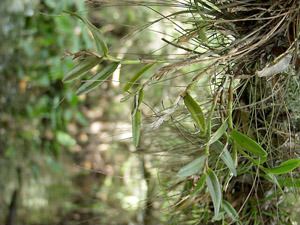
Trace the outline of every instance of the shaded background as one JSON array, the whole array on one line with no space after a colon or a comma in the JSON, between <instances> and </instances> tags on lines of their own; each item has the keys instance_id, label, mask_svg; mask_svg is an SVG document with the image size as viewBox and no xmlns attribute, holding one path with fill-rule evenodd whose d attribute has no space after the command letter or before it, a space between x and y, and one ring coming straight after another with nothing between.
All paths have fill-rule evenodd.
<instances>
[{"instance_id":1,"label":"shaded background","mask_svg":"<svg viewBox=\"0 0 300 225\"><path fill-rule=\"evenodd\" d=\"M114 82L110 81L87 96L76 97L73 85L61 83L61 78L75 65L70 56L62 60L65 51L74 52L94 48L93 41L83 24L75 18L60 14L63 9L78 11L87 16L102 30L109 46L114 46L113 52L120 58L124 52L129 52L131 58L141 57L135 53L144 54L156 46L157 34L146 32L139 36L144 42L133 39L119 43L120 38L152 18L154 13L144 8L127 7L97 8L82 1L58 0L1 0L0 5L1 13L0 28L0 144L0 223L15 224L130 224L157 223L164 220L164 212L154 210L162 207L161 202L150 200L156 185L151 174L155 177L156 171L149 173L147 163L150 159L131 153L134 149L131 143L130 103L120 103L120 98L124 97L120 87L121 82L117 73ZM153 107L158 104L163 92L161 87L157 86L151 90ZM124 67L121 76L130 77L135 71L131 68Z\"/></svg>"}]
</instances>

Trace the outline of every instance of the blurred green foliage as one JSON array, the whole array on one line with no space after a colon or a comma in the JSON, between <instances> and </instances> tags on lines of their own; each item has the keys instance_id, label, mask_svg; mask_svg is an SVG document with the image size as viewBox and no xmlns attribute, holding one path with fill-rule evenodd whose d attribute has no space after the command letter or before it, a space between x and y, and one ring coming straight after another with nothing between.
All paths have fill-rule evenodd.
<instances>
[{"instance_id":1,"label":"blurred green foliage","mask_svg":"<svg viewBox=\"0 0 300 225\"><path fill-rule=\"evenodd\" d=\"M118 46L118 40L137 26L142 25L149 15L145 10L107 8L99 13L83 1L69 0L5 0L0 2L0 36L0 140L0 224L76 224L80 221L84 224L127 224L133 221L141 220L137 212L144 212L141 207L144 203L139 200L144 198L145 180L139 178L139 159L134 155L129 158L128 142L99 145L110 151L100 156L100 153L90 154L89 146L86 136L90 123L89 113L96 111L104 122L114 121L122 117L129 122L129 116L123 113L127 104L107 104L111 101L118 103L118 99L111 97L121 93L121 88L113 90L107 87L97 90L93 95L81 98L76 97L73 85L62 84L61 79L77 62L66 56L64 51L75 52L95 48L93 41L83 23L67 15L61 14L62 10L78 11L86 17L88 13L92 20L106 34L108 46L114 46L115 55L128 50ZM85 169L94 169L93 158L100 159L102 167L108 166L108 170L117 177L94 173ZM147 52L141 41L127 44L125 39L122 45L131 47L132 51ZM136 71L127 67L123 69L125 77L131 77ZM111 127L105 135L119 135L123 132ZM132 175L123 180L124 173ZM150 39L150 35L144 35L145 40ZM84 165L84 170L75 165ZM8 222L8 216L12 216L12 220ZM129 181L131 176L138 178ZM137 58L139 54L132 54ZM97 139L90 142L99 142ZM17 192L17 198L13 197ZM115 215L120 215L117 219Z\"/></svg>"},{"instance_id":2,"label":"blurred green foliage","mask_svg":"<svg viewBox=\"0 0 300 225\"><path fill-rule=\"evenodd\" d=\"M31 224L52 223L58 221L57 212L52 211L63 207L72 191L69 172L65 172L65 164L60 162L70 159L71 152L61 151L77 143L66 131L70 121L74 121L80 126L86 126L87 120L77 107L81 104L79 99L70 91L68 86L62 85L60 80L64 74L73 66L73 62L69 59L61 61L64 49L70 49L74 51L79 51L81 47L87 48L91 46L91 40L83 33L74 36L73 27L77 25L80 29L81 24L77 24L70 18L66 16L55 16L64 8L75 8L79 10L84 10L84 3L79 1L6 1L0 2L2 17L0 31L1 38L0 53L0 97L0 107L1 111L0 124L0 153L1 187L0 191L1 199L1 225L9 211L9 206L12 202L12 194L15 190L19 191L22 186L22 206L18 212L24 224ZM16 168L20 168L22 181L18 184Z\"/></svg>"}]
</instances>

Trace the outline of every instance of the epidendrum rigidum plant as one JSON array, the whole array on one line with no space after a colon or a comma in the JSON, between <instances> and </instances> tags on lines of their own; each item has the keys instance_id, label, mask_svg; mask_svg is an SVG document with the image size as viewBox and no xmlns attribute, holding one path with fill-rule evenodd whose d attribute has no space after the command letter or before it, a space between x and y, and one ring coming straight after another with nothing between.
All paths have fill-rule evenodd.
<instances>
[{"instance_id":1,"label":"epidendrum rigidum plant","mask_svg":"<svg viewBox=\"0 0 300 225\"><path fill-rule=\"evenodd\" d=\"M142 116L142 106L145 88L154 82L171 79L185 68L190 66L199 67L193 72L194 76L185 86L182 92L172 107L154 123L156 128L171 117L170 125L184 127L179 131L192 148L191 152L186 154L190 160L182 168L178 168L177 178L182 178L177 184L185 183L183 192L172 206L171 214L177 218L177 223L207 224L211 223L234 224L271 224L280 223L291 224L294 219L296 208L280 207L283 198L289 199L291 192L296 203L299 199L296 193L299 186L299 144L297 140L297 128L293 129L290 116L293 111L285 105L286 94L297 81L299 72L299 58L298 54L299 44L299 1L293 0L265 1L253 0L232 1L225 0L184 0L180 1L157 1L153 2L131 1L122 1L122 4L143 6L162 5L177 8L174 12L166 15L156 12L162 17L146 25L142 29L164 20L171 22L178 26L178 36L171 40L161 39L168 45L186 51L185 55L173 60L163 58L135 59L121 59L111 56L102 33L89 20L74 12L65 12L78 18L87 26L93 37L97 47L97 51L90 50L73 54L76 58L80 58L78 64L62 78L64 82L72 82L86 76L96 65L100 65L98 71L88 78L77 90L77 95L87 94L107 80L122 65L144 65L124 86L124 90L127 94L122 101L132 98L132 133L134 146L139 148ZM209 94L201 98L198 83L202 78L207 78L210 85ZM140 85L135 85L152 66L160 67L150 78ZM121 1L104 2L92 2L101 5L117 5ZM189 28L182 28L179 24L188 24ZM182 105L188 111L178 111Z\"/></svg>"}]
</instances>

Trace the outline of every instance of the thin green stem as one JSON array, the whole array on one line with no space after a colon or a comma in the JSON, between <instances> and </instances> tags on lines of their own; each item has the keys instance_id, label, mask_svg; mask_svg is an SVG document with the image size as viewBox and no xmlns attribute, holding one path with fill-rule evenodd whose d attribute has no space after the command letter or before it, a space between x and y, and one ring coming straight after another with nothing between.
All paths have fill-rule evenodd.
<instances>
[{"instance_id":1,"label":"thin green stem","mask_svg":"<svg viewBox=\"0 0 300 225\"><path fill-rule=\"evenodd\" d=\"M205 148L205 154L209 155L209 147L210 147L209 143L211 136L211 124L212 116L216 106L218 98L219 98L219 93L218 91L214 98L211 108L207 121L207 144Z\"/></svg>"},{"instance_id":2,"label":"thin green stem","mask_svg":"<svg viewBox=\"0 0 300 225\"><path fill-rule=\"evenodd\" d=\"M228 122L229 130L232 130L233 128L232 112L233 98L233 89L232 85L233 79L231 78L229 89L228 102Z\"/></svg>"},{"instance_id":3,"label":"thin green stem","mask_svg":"<svg viewBox=\"0 0 300 225\"><path fill-rule=\"evenodd\" d=\"M168 60L164 60L148 59L119 59L108 55L107 57L103 57L103 60L105 60L114 62L118 62L120 64L132 64L130 65L137 64L150 64L148 63L156 64L160 64L169 63L169 61Z\"/></svg>"}]
</instances>

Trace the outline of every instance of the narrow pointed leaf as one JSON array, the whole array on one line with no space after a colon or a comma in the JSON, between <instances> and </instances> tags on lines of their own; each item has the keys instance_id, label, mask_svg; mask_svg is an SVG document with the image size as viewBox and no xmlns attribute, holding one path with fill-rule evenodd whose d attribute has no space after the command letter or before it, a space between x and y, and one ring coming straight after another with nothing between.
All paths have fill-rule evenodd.
<instances>
[{"instance_id":1,"label":"narrow pointed leaf","mask_svg":"<svg viewBox=\"0 0 300 225\"><path fill-rule=\"evenodd\" d=\"M299 189L300 185L300 179L292 178L280 178L282 179L278 179L279 184L285 187L298 187Z\"/></svg>"},{"instance_id":2,"label":"narrow pointed leaf","mask_svg":"<svg viewBox=\"0 0 300 225\"><path fill-rule=\"evenodd\" d=\"M140 79L143 74L155 64L148 64L146 65L133 76L130 80L124 87L124 89L123 87L124 91L128 91L133 85L136 81Z\"/></svg>"},{"instance_id":3,"label":"narrow pointed leaf","mask_svg":"<svg viewBox=\"0 0 300 225\"><path fill-rule=\"evenodd\" d=\"M103 53L106 56L108 52L108 49L103 36L99 29L96 27L90 22L87 19L76 13L63 10L65 11L62 11L71 15L75 16L81 20L86 24L88 28L91 32L93 36L97 46L97 49L99 53Z\"/></svg>"},{"instance_id":4,"label":"narrow pointed leaf","mask_svg":"<svg viewBox=\"0 0 300 225\"><path fill-rule=\"evenodd\" d=\"M137 107L141 107L140 106L143 100L144 94L144 93L143 89L141 89L138 94L137 103L138 101Z\"/></svg>"},{"instance_id":5,"label":"narrow pointed leaf","mask_svg":"<svg viewBox=\"0 0 300 225\"><path fill-rule=\"evenodd\" d=\"M229 169L231 173L235 176L237 176L237 173L234 161L231 156L230 152L228 151L227 146L224 146L220 141L216 141L212 146L220 155L220 157Z\"/></svg>"},{"instance_id":6,"label":"narrow pointed leaf","mask_svg":"<svg viewBox=\"0 0 300 225\"><path fill-rule=\"evenodd\" d=\"M225 214L225 213L226 212L222 211L220 212L218 213L220 214L215 214L212 218L211 220L212 222L221 221ZM214 224L216 224L215 222Z\"/></svg>"},{"instance_id":7,"label":"narrow pointed leaf","mask_svg":"<svg viewBox=\"0 0 300 225\"><path fill-rule=\"evenodd\" d=\"M104 38L102 34L98 28L97 28L89 22L90 26L89 24L89 29L90 29L93 35L94 39L96 43L98 52L101 53L101 52L106 56L108 52L108 50L105 40L104 42Z\"/></svg>"},{"instance_id":8,"label":"narrow pointed leaf","mask_svg":"<svg viewBox=\"0 0 300 225\"><path fill-rule=\"evenodd\" d=\"M187 108L196 124L198 128L202 131L206 132L206 122L203 111L202 110L196 101L192 98L188 92L187 92L185 96L184 97L184 102Z\"/></svg>"},{"instance_id":9,"label":"narrow pointed leaf","mask_svg":"<svg viewBox=\"0 0 300 225\"><path fill-rule=\"evenodd\" d=\"M132 115L134 115L139 108L140 110L140 106L143 100L144 93L143 89L140 89L136 95L135 95L132 108Z\"/></svg>"},{"instance_id":10,"label":"narrow pointed leaf","mask_svg":"<svg viewBox=\"0 0 300 225\"><path fill-rule=\"evenodd\" d=\"M204 155L200 157L191 162L179 170L178 175L178 176L185 177L193 175L197 173L203 168L205 161L205 160L207 157L207 155Z\"/></svg>"},{"instance_id":11,"label":"narrow pointed leaf","mask_svg":"<svg viewBox=\"0 0 300 225\"><path fill-rule=\"evenodd\" d=\"M198 5L198 0L194 0L195 5L198 11L198 12L202 18L202 19L206 19L206 18L201 11L202 10L204 9L200 8L199 3Z\"/></svg>"},{"instance_id":12,"label":"narrow pointed leaf","mask_svg":"<svg viewBox=\"0 0 300 225\"><path fill-rule=\"evenodd\" d=\"M234 129L232 129L231 135L234 141L244 149L247 151L256 155L263 156L267 156L267 152L256 142L245 135Z\"/></svg>"},{"instance_id":13,"label":"narrow pointed leaf","mask_svg":"<svg viewBox=\"0 0 300 225\"><path fill-rule=\"evenodd\" d=\"M265 168L265 169L268 173L275 174L284 174L292 171L300 165L300 160L298 159L291 159L284 162L277 167L273 168Z\"/></svg>"},{"instance_id":14,"label":"narrow pointed leaf","mask_svg":"<svg viewBox=\"0 0 300 225\"><path fill-rule=\"evenodd\" d=\"M238 218L238 213L236 211L228 201L224 200L223 201L223 208L226 212L229 217L234 221L236 221Z\"/></svg>"},{"instance_id":15,"label":"narrow pointed leaf","mask_svg":"<svg viewBox=\"0 0 300 225\"><path fill-rule=\"evenodd\" d=\"M139 143L140 136L141 120L141 111L139 110L137 110L133 116L132 119L132 129L133 143L135 147L138 147Z\"/></svg>"},{"instance_id":16,"label":"narrow pointed leaf","mask_svg":"<svg viewBox=\"0 0 300 225\"><path fill-rule=\"evenodd\" d=\"M221 188L217 177L215 173L209 168L207 168L207 173L206 182L208 189L209 192L213 202L215 214L216 217L219 214L222 197Z\"/></svg>"},{"instance_id":17,"label":"narrow pointed leaf","mask_svg":"<svg viewBox=\"0 0 300 225\"><path fill-rule=\"evenodd\" d=\"M221 154L220 157L224 162L227 166L232 174L235 176L237 176L237 174L234 162L231 156L231 155L228 150L227 147L226 147Z\"/></svg>"},{"instance_id":18,"label":"narrow pointed leaf","mask_svg":"<svg viewBox=\"0 0 300 225\"><path fill-rule=\"evenodd\" d=\"M261 157L258 159L253 159L253 162L256 164L254 165L259 165L265 163L267 161L267 157L263 156L265 157Z\"/></svg>"},{"instance_id":19,"label":"narrow pointed leaf","mask_svg":"<svg viewBox=\"0 0 300 225\"><path fill-rule=\"evenodd\" d=\"M87 73L94 67L101 62L101 59L100 59L96 57L88 57L82 61L78 64L70 71L64 76L62 81L65 82L69 82L79 78L83 76Z\"/></svg>"},{"instance_id":20,"label":"narrow pointed leaf","mask_svg":"<svg viewBox=\"0 0 300 225\"><path fill-rule=\"evenodd\" d=\"M201 3L205 6L211 9L213 9L221 13L222 11L215 5L209 1L207 0L201 0Z\"/></svg>"},{"instance_id":21,"label":"narrow pointed leaf","mask_svg":"<svg viewBox=\"0 0 300 225\"><path fill-rule=\"evenodd\" d=\"M198 191L200 191L204 184L206 179L206 175L207 177L206 173L203 173L198 182L195 188L191 194L191 196L195 195Z\"/></svg>"},{"instance_id":22,"label":"narrow pointed leaf","mask_svg":"<svg viewBox=\"0 0 300 225\"><path fill-rule=\"evenodd\" d=\"M226 131L228 126L227 121L227 119L219 128L212 136L208 144L210 145L218 140Z\"/></svg>"},{"instance_id":23,"label":"narrow pointed leaf","mask_svg":"<svg viewBox=\"0 0 300 225\"><path fill-rule=\"evenodd\" d=\"M116 70L119 64L117 63L112 63L101 69L100 68L99 72L94 75L90 80L86 82L77 90L76 94L79 95L86 94L96 88L109 78L114 71Z\"/></svg>"},{"instance_id":24,"label":"narrow pointed leaf","mask_svg":"<svg viewBox=\"0 0 300 225\"><path fill-rule=\"evenodd\" d=\"M199 37L203 42L207 42L208 40L208 39L203 28L200 28L199 30L199 34L198 32Z\"/></svg>"}]
</instances>

